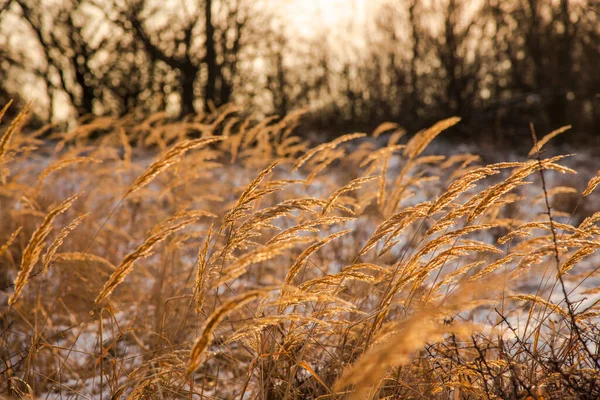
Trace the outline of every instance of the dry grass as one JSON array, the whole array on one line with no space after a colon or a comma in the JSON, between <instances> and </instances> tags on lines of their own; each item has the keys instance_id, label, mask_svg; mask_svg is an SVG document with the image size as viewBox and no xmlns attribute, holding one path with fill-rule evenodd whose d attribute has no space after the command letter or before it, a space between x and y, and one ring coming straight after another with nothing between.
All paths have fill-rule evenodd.
<instances>
[{"instance_id":1,"label":"dry grass","mask_svg":"<svg viewBox=\"0 0 600 400\"><path fill-rule=\"evenodd\" d=\"M0 301L0 394L20 398L228 398L250 399L507 398L600 398L598 267L600 213L591 213L576 226L572 222L580 203L600 182L595 176L586 189L550 184L555 176L576 173L562 164L563 157L543 157L539 150L567 127L554 131L535 144L527 160L480 166L475 154L433 155L425 150L432 140L460 120L450 117L400 143L406 133L394 123L383 124L371 134L356 133L313 147L293 133L302 113L258 121L238 115L232 106L212 114L172 123L157 114L145 120L99 118L69 132L54 132L46 141L22 131L27 109L0 135ZM554 209L554 197L571 195L579 199L574 209Z\"/></svg>"}]
</instances>

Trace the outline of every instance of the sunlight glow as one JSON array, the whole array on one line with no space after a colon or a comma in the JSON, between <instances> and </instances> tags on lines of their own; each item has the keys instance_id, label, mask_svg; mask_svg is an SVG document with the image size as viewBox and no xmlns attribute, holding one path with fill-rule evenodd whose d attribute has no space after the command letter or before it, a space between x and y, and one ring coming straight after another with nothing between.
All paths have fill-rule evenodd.
<instances>
[{"instance_id":1,"label":"sunlight glow","mask_svg":"<svg viewBox=\"0 0 600 400\"><path fill-rule=\"evenodd\" d=\"M368 19L369 13L380 0L288 0L280 3L280 11L283 17L291 23L290 29L295 30L300 36L311 36L331 30L346 29L351 26L356 27L363 26Z\"/></svg>"}]
</instances>

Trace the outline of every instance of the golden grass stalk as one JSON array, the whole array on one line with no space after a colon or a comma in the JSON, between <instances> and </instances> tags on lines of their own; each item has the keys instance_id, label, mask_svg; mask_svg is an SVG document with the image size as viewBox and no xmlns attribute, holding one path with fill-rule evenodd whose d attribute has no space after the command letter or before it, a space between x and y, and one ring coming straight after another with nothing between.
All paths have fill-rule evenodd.
<instances>
[{"instance_id":1,"label":"golden grass stalk","mask_svg":"<svg viewBox=\"0 0 600 400\"><path fill-rule=\"evenodd\" d=\"M157 233L165 227L175 223L180 220L189 220L191 219L196 220L205 217L213 218L217 218L217 215L207 211L199 210L190 210L186 211L179 212L166 219L156 226L150 231L150 235L153 235Z\"/></svg>"},{"instance_id":2,"label":"golden grass stalk","mask_svg":"<svg viewBox=\"0 0 600 400\"><path fill-rule=\"evenodd\" d=\"M247 118L241 125L238 133L230 136L228 141L231 143L230 153L231 151L231 163L234 163L236 161L240 148L244 135L247 129L251 122L251 118Z\"/></svg>"},{"instance_id":3,"label":"golden grass stalk","mask_svg":"<svg viewBox=\"0 0 600 400\"><path fill-rule=\"evenodd\" d=\"M307 324L309 323L323 325L330 325L330 321L295 313L296 314L275 315L271 315L263 317L257 317L252 319L251 324L245 326L239 329L228 337L223 344L228 344L245 339L246 338L261 332L265 328L269 326L292 322L296 324Z\"/></svg>"},{"instance_id":4,"label":"golden grass stalk","mask_svg":"<svg viewBox=\"0 0 600 400\"><path fill-rule=\"evenodd\" d=\"M301 361L297 363L299 364L298 365L304 369L318 382L330 393L332 392L329 388L319 376L313 369L306 361Z\"/></svg>"},{"instance_id":5,"label":"golden grass stalk","mask_svg":"<svg viewBox=\"0 0 600 400\"><path fill-rule=\"evenodd\" d=\"M65 252L61 253L56 253L54 257L54 262L73 262L77 261L88 262L97 262L107 267L112 271L116 270L116 266L106 259L100 256L94 254L81 252Z\"/></svg>"},{"instance_id":6,"label":"golden grass stalk","mask_svg":"<svg viewBox=\"0 0 600 400\"><path fill-rule=\"evenodd\" d=\"M404 151L405 156L412 160L422 153L432 140L445 130L457 124L461 119L457 117L452 117L438 122L431 127L415 135L408 143Z\"/></svg>"},{"instance_id":7,"label":"golden grass stalk","mask_svg":"<svg viewBox=\"0 0 600 400\"><path fill-rule=\"evenodd\" d=\"M386 308L390 305L393 298L409 280L416 279L423 279L425 274L427 274L431 269L443 264L445 258L439 258L436 262L437 264L428 265L422 268L419 262L422 257L432 252L462 236L478 230L487 229L497 226L493 224L484 224L475 226L467 226L459 230L448 232L441 236L427 243L414 254L410 258L404 266L403 269L395 283L390 288L380 302L381 308ZM457 255L452 255L452 248L449 253L441 254L445 257L454 257ZM380 314L377 319L381 321L385 314Z\"/></svg>"},{"instance_id":8,"label":"golden grass stalk","mask_svg":"<svg viewBox=\"0 0 600 400\"><path fill-rule=\"evenodd\" d=\"M301 118L309 112L311 108L307 106L307 107L300 108L287 114L277 125L277 129L282 130L281 135L281 139L285 139L289 137L292 133L294 129L296 129Z\"/></svg>"},{"instance_id":9,"label":"golden grass stalk","mask_svg":"<svg viewBox=\"0 0 600 400\"><path fill-rule=\"evenodd\" d=\"M600 293L600 287L597 287L593 288L582 291L582 294L590 295L594 295ZM597 306L596 308L595 306L596 310L592 311L587 311L582 313L577 315L583 315L589 313L600 314L600 310L597 310Z\"/></svg>"},{"instance_id":10,"label":"golden grass stalk","mask_svg":"<svg viewBox=\"0 0 600 400\"><path fill-rule=\"evenodd\" d=\"M464 174L464 169L474 162L478 162L481 161L481 156L474 154L467 153L465 154L456 154L449 157L439 166L443 169L447 169L460 162L462 164L456 169L460 174L461 170Z\"/></svg>"},{"instance_id":11,"label":"golden grass stalk","mask_svg":"<svg viewBox=\"0 0 600 400\"><path fill-rule=\"evenodd\" d=\"M341 195L350 191L356 190L360 188L364 184L368 182L372 181L379 178L376 176L369 176L355 179L350 182L349 183L333 192L329 197L322 211L321 216L324 216L331 208L335 202Z\"/></svg>"},{"instance_id":12,"label":"golden grass stalk","mask_svg":"<svg viewBox=\"0 0 600 400\"><path fill-rule=\"evenodd\" d=\"M422 156L412 161L413 168L415 166L416 166L428 164L433 165L437 165L441 164L445 159L446 161L446 156L442 155L430 155L426 156ZM431 179L435 179L437 180L438 179L437 175L432 177L428 177Z\"/></svg>"},{"instance_id":13,"label":"golden grass stalk","mask_svg":"<svg viewBox=\"0 0 600 400\"><path fill-rule=\"evenodd\" d=\"M376 278L368 274L358 271L349 270L335 274L330 274L323 277L312 279L301 284L298 287L303 290L309 290L316 286L317 286L319 291L322 290L328 291L322 287L333 286L337 287L341 285L343 281L350 280L354 280L371 284L377 282Z\"/></svg>"},{"instance_id":14,"label":"golden grass stalk","mask_svg":"<svg viewBox=\"0 0 600 400\"><path fill-rule=\"evenodd\" d=\"M575 174L577 172L554 162L568 156L558 156L538 161L530 161L520 168L504 181L492 186L481 193L481 196L477 204L468 216L467 221L471 222L480 215L487 209L498 201L503 195L517 187L526 184L530 183L523 180L533 173L539 170L546 169L554 170L563 173L570 173Z\"/></svg>"},{"instance_id":15,"label":"golden grass stalk","mask_svg":"<svg viewBox=\"0 0 600 400\"><path fill-rule=\"evenodd\" d=\"M404 200L411 197L415 194L408 189L412 186L415 186L420 188L422 184L430 180L437 180L437 176L427 177L423 176L424 172L417 173L406 181L404 179L408 174L410 169L415 165L414 161L409 161L402 169L391 186L391 193L387 197L385 209L383 211L383 215L386 217L395 213L400 203Z\"/></svg>"},{"instance_id":16,"label":"golden grass stalk","mask_svg":"<svg viewBox=\"0 0 600 400\"><path fill-rule=\"evenodd\" d=\"M348 233L352 232L352 230L342 230L344 231L337 232L328 236L316 243L310 246L303 251L290 268L286 276L285 281L285 285L292 285L293 280L300 270L304 262L308 258L314 253L324 246L328 243Z\"/></svg>"},{"instance_id":17,"label":"golden grass stalk","mask_svg":"<svg viewBox=\"0 0 600 400\"><path fill-rule=\"evenodd\" d=\"M18 132L22 125L25 121L28 115L31 104L30 101L13 120L11 124L4 134L0 140L0 161L4 157L8 150L12 137ZM10 101L3 109L0 113L0 120L4 115L11 103Z\"/></svg>"},{"instance_id":18,"label":"golden grass stalk","mask_svg":"<svg viewBox=\"0 0 600 400\"><path fill-rule=\"evenodd\" d=\"M429 341L435 341L441 339L442 333L439 326L432 321L432 313L421 312L403 322L401 328L379 339L379 343L368 350L350 367L346 369L341 377L335 384L333 390L340 391L348 387L353 387L349 399L360 399L369 398L367 395L371 387L379 383L389 368L404 365L410 362L412 354L421 348Z\"/></svg>"},{"instance_id":19,"label":"golden grass stalk","mask_svg":"<svg viewBox=\"0 0 600 400\"><path fill-rule=\"evenodd\" d=\"M76 158L64 160L60 160L51 164L47 167L39 174L37 179L38 183L38 193L46 177L55 172L65 168L72 165L83 163L102 163L102 161L95 159L91 157L76 157Z\"/></svg>"},{"instance_id":20,"label":"golden grass stalk","mask_svg":"<svg viewBox=\"0 0 600 400\"><path fill-rule=\"evenodd\" d=\"M12 105L13 101L11 98L6 105L0 111L0 123L1 123L3 118L7 111L10 107Z\"/></svg>"},{"instance_id":21,"label":"golden grass stalk","mask_svg":"<svg viewBox=\"0 0 600 400\"><path fill-rule=\"evenodd\" d=\"M122 283L125 278L132 270L135 262L150 255L154 246L167 238L172 234L194 222L197 218L190 218L171 226L165 227L158 230L141 244L135 251L128 254L122 261L115 271L111 275L101 291L95 299L96 305L109 296L120 283Z\"/></svg>"},{"instance_id":22,"label":"golden grass stalk","mask_svg":"<svg viewBox=\"0 0 600 400\"><path fill-rule=\"evenodd\" d=\"M236 117L232 117L224 124L222 135L225 137L229 137L233 128L240 120L240 119Z\"/></svg>"},{"instance_id":23,"label":"golden grass stalk","mask_svg":"<svg viewBox=\"0 0 600 400\"><path fill-rule=\"evenodd\" d=\"M323 152L323 156L324 160L319 164L312 168L311 172L306 176L305 182L307 185L313 182L314 180L320 173L324 171L332 164L336 161L344 157L347 153L342 149L337 149L339 150Z\"/></svg>"},{"instance_id":24,"label":"golden grass stalk","mask_svg":"<svg viewBox=\"0 0 600 400\"><path fill-rule=\"evenodd\" d=\"M47 250L46 254L42 258L43 265L42 276L46 274L50 265L54 262L54 257L59 247L63 244L65 239L90 213L86 213L76 218L69 224L61 229L59 233L50 245Z\"/></svg>"},{"instance_id":25,"label":"golden grass stalk","mask_svg":"<svg viewBox=\"0 0 600 400\"><path fill-rule=\"evenodd\" d=\"M318 153L329 150L333 150L342 143L364 137L367 135L363 133L354 133L350 134L344 135L330 142L322 144L311 149L307 151L304 155L300 157L292 167L291 172L295 171L301 167L309 160Z\"/></svg>"},{"instance_id":26,"label":"golden grass stalk","mask_svg":"<svg viewBox=\"0 0 600 400\"><path fill-rule=\"evenodd\" d=\"M268 124L280 117L274 115L264 118L258 123L250 129L245 132L242 143L243 147L248 148L250 143L257 139L257 136L261 134L269 131Z\"/></svg>"},{"instance_id":27,"label":"golden grass stalk","mask_svg":"<svg viewBox=\"0 0 600 400\"><path fill-rule=\"evenodd\" d=\"M454 231L450 231L439 237L432 240L426 244L418 251L414 257L419 257L424 255L438 248L443 245L451 242L455 239L469 234L476 231L482 230L486 230L495 228L499 225L495 224L481 224L479 225L466 226L460 229Z\"/></svg>"},{"instance_id":28,"label":"golden grass stalk","mask_svg":"<svg viewBox=\"0 0 600 400\"><path fill-rule=\"evenodd\" d=\"M150 165L133 183L125 195L125 197L144 187L149 183L157 176L174 164L178 162L188 151L206 146L207 145L225 139L222 137L216 137L213 136L204 138L184 141L176 145L165 153L157 160Z\"/></svg>"},{"instance_id":29,"label":"golden grass stalk","mask_svg":"<svg viewBox=\"0 0 600 400\"><path fill-rule=\"evenodd\" d=\"M86 123L80 120L81 124L77 128L69 132L66 132L60 135L61 139L55 147L55 152L60 152L65 146L69 142L73 140L77 140L81 142L89 137L93 132L104 129L111 129L114 127L116 120L112 117L107 116L105 117L96 117L91 122Z\"/></svg>"},{"instance_id":30,"label":"golden grass stalk","mask_svg":"<svg viewBox=\"0 0 600 400\"><path fill-rule=\"evenodd\" d=\"M577 251L562 264L559 271L558 276L561 276L565 274L569 271L579 262L584 258L596 252L600 247L600 243L593 243L591 244L585 245L577 250Z\"/></svg>"},{"instance_id":31,"label":"golden grass stalk","mask_svg":"<svg viewBox=\"0 0 600 400\"><path fill-rule=\"evenodd\" d=\"M405 129L399 128L391 134L388 140L388 147L391 147L397 145L397 144L402 137L407 133ZM406 146L401 146L404 147Z\"/></svg>"},{"instance_id":32,"label":"golden grass stalk","mask_svg":"<svg viewBox=\"0 0 600 400\"><path fill-rule=\"evenodd\" d=\"M447 274L440 280L436 283L431 291L433 293L437 292L441 287L445 285L449 285L455 283L461 279L465 274L471 270L476 268L485 263L482 259L478 261L472 262L462 266Z\"/></svg>"},{"instance_id":33,"label":"golden grass stalk","mask_svg":"<svg viewBox=\"0 0 600 400\"><path fill-rule=\"evenodd\" d=\"M208 132L212 132L224 121L231 115L240 111L240 108L232 104L227 104L223 106L217 111L217 115L213 122L211 122L207 129Z\"/></svg>"},{"instance_id":34,"label":"golden grass stalk","mask_svg":"<svg viewBox=\"0 0 600 400\"><path fill-rule=\"evenodd\" d=\"M542 147L552 139L562 133L572 128L572 125L568 125L557 129L546 135L541 139L532 147L527 156L531 156L541 151Z\"/></svg>"},{"instance_id":35,"label":"golden grass stalk","mask_svg":"<svg viewBox=\"0 0 600 400\"><path fill-rule=\"evenodd\" d=\"M511 262L515 258L525 256L521 253L512 253L490 264L474 275L470 279L470 281L474 281L478 280L487 275L493 272L499 268Z\"/></svg>"},{"instance_id":36,"label":"golden grass stalk","mask_svg":"<svg viewBox=\"0 0 600 400\"><path fill-rule=\"evenodd\" d=\"M578 237L586 237L591 235L584 230L576 228L569 224L553 221L551 224L550 221L535 221L522 224L517 229L512 231L498 239L498 243L503 244L517 237L531 236L529 231L533 229L560 230L567 232L573 232Z\"/></svg>"},{"instance_id":37,"label":"golden grass stalk","mask_svg":"<svg viewBox=\"0 0 600 400\"><path fill-rule=\"evenodd\" d=\"M315 203L310 199L294 199L280 203L275 206L264 209L256 212L248 218L230 235L226 244L220 253L220 257L226 258L230 255L237 249L244 246L253 239L260 235L259 231L263 228L274 228L270 221L280 217L289 215L289 213L295 210L301 210L313 213L311 208Z\"/></svg>"},{"instance_id":38,"label":"golden grass stalk","mask_svg":"<svg viewBox=\"0 0 600 400\"><path fill-rule=\"evenodd\" d=\"M233 222L241 216L239 215L247 209L249 203L263 196L262 192L258 197L255 192L260 184L274 169L280 162L276 161L259 173L259 175L253 180L249 184L239 198L235 206L228 212L224 215L224 222L229 223Z\"/></svg>"},{"instance_id":39,"label":"golden grass stalk","mask_svg":"<svg viewBox=\"0 0 600 400\"><path fill-rule=\"evenodd\" d=\"M292 136L282 140L282 141L276 149L276 153L278 157L283 158L293 158L296 154L307 151L307 145L297 136Z\"/></svg>"},{"instance_id":40,"label":"golden grass stalk","mask_svg":"<svg viewBox=\"0 0 600 400\"><path fill-rule=\"evenodd\" d=\"M385 132L398 129L399 125L396 123L389 122L385 122L381 124L373 131L374 132L370 135L375 138L377 138L378 137Z\"/></svg>"},{"instance_id":41,"label":"golden grass stalk","mask_svg":"<svg viewBox=\"0 0 600 400\"><path fill-rule=\"evenodd\" d=\"M595 213L588 217L587 217L580 223L579 228L582 229L587 229L585 230L592 228L599 220L600 222L600 212L595 212Z\"/></svg>"},{"instance_id":42,"label":"golden grass stalk","mask_svg":"<svg viewBox=\"0 0 600 400\"><path fill-rule=\"evenodd\" d=\"M230 280L235 279L244 274L248 266L260 262L266 261L281 255L287 250L298 244L310 242L314 240L314 239L307 237L295 237L287 241L272 243L259 248L242 256L231 265L226 268L217 282L212 285L214 286L218 286Z\"/></svg>"},{"instance_id":43,"label":"golden grass stalk","mask_svg":"<svg viewBox=\"0 0 600 400\"><path fill-rule=\"evenodd\" d=\"M456 334L470 334L474 331L472 326L455 322L450 326L442 324L441 317L457 309L463 309L471 303L471 298L485 290L484 285L476 286L469 284L462 287L453 295L446 299L444 303L437 306L430 305L416 312L411 316L400 322L393 324L375 339L375 343L362 354L355 363L348 367L334 385L334 391L338 391L348 388L353 388L350 399L365 399L371 388L379 384L387 372L392 368L408 364L411 360L414 353L419 350L427 343L441 340L444 334L452 332Z\"/></svg>"},{"instance_id":44,"label":"golden grass stalk","mask_svg":"<svg viewBox=\"0 0 600 400\"><path fill-rule=\"evenodd\" d=\"M558 186L547 190L547 192L545 195L543 194L534 199L533 202L535 204L543 201L547 197L549 198L558 194L577 194L578 190L577 189L573 187L563 186Z\"/></svg>"},{"instance_id":45,"label":"golden grass stalk","mask_svg":"<svg viewBox=\"0 0 600 400\"><path fill-rule=\"evenodd\" d=\"M18 227L9 237L5 244L0 247L0 259L1 261L2 257L7 250L12 244L22 229L22 227Z\"/></svg>"},{"instance_id":46,"label":"golden grass stalk","mask_svg":"<svg viewBox=\"0 0 600 400\"><path fill-rule=\"evenodd\" d=\"M340 297L331 294L324 291L320 292L304 292L298 287L286 285L282 285L281 290L281 296L273 301L267 302L263 305L267 307L274 306L280 306L279 313L282 314L284 308L305 303L312 302L316 304L335 303L341 304L344 312L356 311L356 307L352 302L344 300ZM334 321L329 321L329 323L334 323Z\"/></svg>"},{"instance_id":47,"label":"golden grass stalk","mask_svg":"<svg viewBox=\"0 0 600 400\"><path fill-rule=\"evenodd\" d=\"M515 238L520 237L524 237L531 236L531 233L529 231L535 228L544 228L543 222L531 222L520 225L517 229L511 231L497 240L499 244L503 244L508 242Z\"/></svg>"},{"instance_id":48,"label":"golden grass stalk","mask_svg":"<svg viewBox=\"0 0 600 400\"><path fill-rule=\"evenodd\" d=\"M565 155L560 155L545 159L541 161L541 166L537 169L544 169L553 170L562 173L577 174L577 171L562 165L555 163L565 158L574 156L574 154L563 154ZM540 164L538 161L538 165Z\"/></svg>"},{"instance_id":49,"label":"golden grass stalk","mask_svg":"<svg viewBox=\"0 0 600 400\"><path fill-rule=\"evenodd\" d=\"M500 173L497 169L486 167L482 167L466 173L451 184L449 186L442 196L437 199L431 207L429 213L434 214L445 207L463 193L475 187L476 182L489 176Z\"/></svg>"},{"instance_id":50,"label":"golden grass stalk","mask_svg":"<svg viewBox=\"0 0 600 400\"><path fill-rule=\"evenodd\" d=\"M205 295L207 277L207 273L206 268L208 260L208 254L209 246L212 234L213 226L211 225L207 234L204 245L202 247L199 251L198 256L196 279L195 283L194 292L195 302L196 300L195 310L198 315L201 312L204 301Z\"/></svg>"},{"instance_id":51,"label":"golden grass stalk","mask_svg":"<svg viewBox=\"0 0 600 400\"><path fill-rule=\"evenodd\" d=\"M443 251L425 264L419 268L409 271L413 280L413 291L417 291L421 286L425 280L426 277L433 271L444 266L451 261L458 258L468 256L472 252L486 252L503 253L498 249L497 249L492 246L468 245L464 246L453 246L448 249ZM409 265L413 263L412 259Z\"/></svg>"},{"instance_id":52,"label":"golden grass stalk","mask_svg":"<svg viewBox=\"0 0 600 400\"><path fill-rule=\"evenodd\" d=\"M366 254L371 249L376 246L381 239L393 232L392 237L399 235L405 228L418 219L425 217L430 204L426 203L422 203L413 207L409 207L395 214L379 225L360 251L359 256Z\"/></svg>"},{"instance_id":53,"label":"golden grass stalk","mask_svg":"<svg viewBox=\"0 0 600 400\"><path fill-rule=\"evenodd\" d=\"M322 225L329 225L347 222L356 219L351 217L339 217L333 216L331 217L323 217L312 220L310 220L292 227L285 230L272 237L266 244L270 244L281 243L289 240L297 235L301 232L311 232L315 233L319 231L315 226Z\"/></svg>"},{"instance_id":54,"label":"golden grass stalk","mask_svg":"<svg viewBox=\"0 0 600 400\"><path fill-rule=\"evenodd\" d=\"M42 251L45 246L45 241L52 229L52 224L55 218L60 214L66 211L81 194L77 194L67 199L49 212L42 223L36 230L31 237L23 253L19 272L14 282L14 292L9 299L9 307L14 304L28 281L30 274L38 260Z\"/></svg>"},{"instance_id":55,"label":"golden grass stalk","mask_svg":"<svg viewBox=\"0 0 600 400\"><path fill-rule=\"evenodd\" d=\"M599 170L596 176L595 176L589 181L587 187L581 195L585 197L591 194L600 183L600 170Z\"/></svg>"},{"instance_id":56,"label":"golden grass stalk","mask_svg":"<svg viewBox=\"0 0 600 400\"><path fill-rule=\"evenodd\" d=\"M386 191L386 180L387 176L388 164L391 152L387 150L384 154L381 171L379 179L379 187L377 199L377 203L380 211L383 211L384 209Z\"/></svg>"},{"instance_id":57,"label":"golden grass stalk","mask_svg":"<svg viewBox=\"0 0 600 400\"><path fill-rule=\"evenodd\" d=\"M318 285L320 291L322 286L339 286L345 279L369 283L371 284L380 281L373 276L360 271L362 269L372 270L383 274L387 274L390 272L384 267L369 263L357 263L343 268L342 271L336 274L329 274L322 277L312 279L303 283L298 286L299 289L305 291L309 290Z\"/></svg>"},{"instance_id":58,"label":"golden grass stalk","mask_svg":"<svg viewBox=\"0 0 600 400\"><path fill-rule=\"evenodd\" d=\"M513 300L528 302L547 308L558 314L563 316L569 318L569 314L568 311L559 306L536 295L532 294L519 294L515 295L510 295L509 298Z\"/></svg>"},{"instance_id":59,"label":"golden grass stalk","mask_svg":"<svg viewBox=\"0 0 600 400\"><path fill-rule=\"evenodd\" d=\"M213 313L207 320L202 328L200 336L195 340L190 353L190 358L187 370L188 374L190 374L197 370L202 364L202 356L204 352L210 344L214 332L221 321L225 318L227 314L260 297L267 291L263 290L252 290L244 293L233 298L226 302Z\"/></svg>"},{"instance_id":60,"label":"golden grass stalk","mask_svg":"<svg viewBox=\"0 0 600 400\"><path fill-rule=\"evenodd\" d=\"M371 149L367 152L359 163L359 167L369 167L365 174L367 175L371 175L378 165L385 153L389 153L391 154L397 151L401 150L406 146L402 145L390 145L380 149Z\"/></svg>"},{"instance_id":61,"label":"golden grass stalk","mask_svg":"<svg viewBox=\"0 0 600 400\"><path fill-rule=\"evenodd\" d=\"M270 222L280 217L287 216L293 211L299 210L314 214L315 212L312 208L321 203L317 202L310 198L302 198L300 199L292 199L286 200L274 206L260 210L254 213L241 224L235 231L233 236L242 235L248 235L254 230L256 230L266 226L270 226ZM280 188L279 184L273 186L273 188Z\"/></svg>"}]
</instances>

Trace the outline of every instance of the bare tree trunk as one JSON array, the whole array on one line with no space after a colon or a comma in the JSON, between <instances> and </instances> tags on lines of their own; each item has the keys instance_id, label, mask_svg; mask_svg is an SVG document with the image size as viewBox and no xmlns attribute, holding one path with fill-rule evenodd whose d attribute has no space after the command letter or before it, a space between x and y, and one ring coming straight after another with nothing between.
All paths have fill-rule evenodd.
<instances>
[{"instance_id":1,"label":"bare tree trunk","mask_svg":"<svg viewBox=\"0 0 600 400\"><path fill-rule=\"evenodd\" d=\"M553 129L566 122L568 118L568 105L567 95L573 89L572 74L572 67L573 27L570 20L570 11L569 0L561 0L558 20L563 25L563 32L557 43L558 64L556 67L556 75L553 84L557 89L552 95L552 100L549 109L550 121Z\"/></svg>"},{"instance_id":2,"label":"bare tree trunk","mask_svg":"<svg viewBox=\"0 0 600 400\"><path fill-rule=\"evenodd\" d=\"M181 100L181 117L190 114L195 113L194 101L196 97L194 91L194 83L196 82L198 73L199 73L199 68L195 66L190 63L180 70Z\"/></svg>"},{"instance_id":3,"label":"bare tree trunk","mask_svg":"<svg viewBox=\"0 0 600 400\"><path fill-rule=\"evenodd\" d=\"M206 35L205 48L206 52L205 57L205 62L208 74L205 86L205 101L204 106L207 111L210 102L215 102L216 86L218 71L218 67L216 57L215 41L214 38L215 30L212 19L212 0L205 0L205 7Z\"/></svg>"},{"instance_id":4,"label":"bare tree trunk","mask_svg":"<svg viewBox=\"0 0 600 400\"><path fill-rule=\"evenodd\" d=\"M419 85L417 67L417 62L420 56L420 44L421 34L417 22L416 8L419 0L412 0L409 7L409 21L411 25L412 43L412 54L410 62L410 78L411 82L410 95L411 101L410 108L413 115L417 116L420 109L420 101L418 85Z\"/></svg>"}]
</instances>

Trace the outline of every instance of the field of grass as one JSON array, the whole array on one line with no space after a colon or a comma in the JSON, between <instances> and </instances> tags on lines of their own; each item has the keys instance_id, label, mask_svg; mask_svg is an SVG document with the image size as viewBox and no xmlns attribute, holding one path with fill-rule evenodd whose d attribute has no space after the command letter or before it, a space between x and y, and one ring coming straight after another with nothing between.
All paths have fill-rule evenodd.
<instances>
[{"instance_id":1,"label":"field of grass","mask_svg":"<svg viewBox=\"0 0 600 400\"><path fill-rule=\"evenodd\" d=\"M302 112L280 119L243 117L232 108L174 123L157 114L145 120L97 118L67 133L24 130L26 109L0 135L0 395L12 398L251 399L600 399L600 298L599 263L600 213L581 212L584 199L594 198L598 177L586 176L587 188L571 187L573 169L565 166L563 156L546 156L546 142L558 133L541 136L526 159L483 166L478 154L432 154L426 147L443 131L460 122L457 117L444 120L423 131L409 135L393 124L384 124L371 134L349 134L313 147L294 133Z\"/></svg>"}]
</instances>

